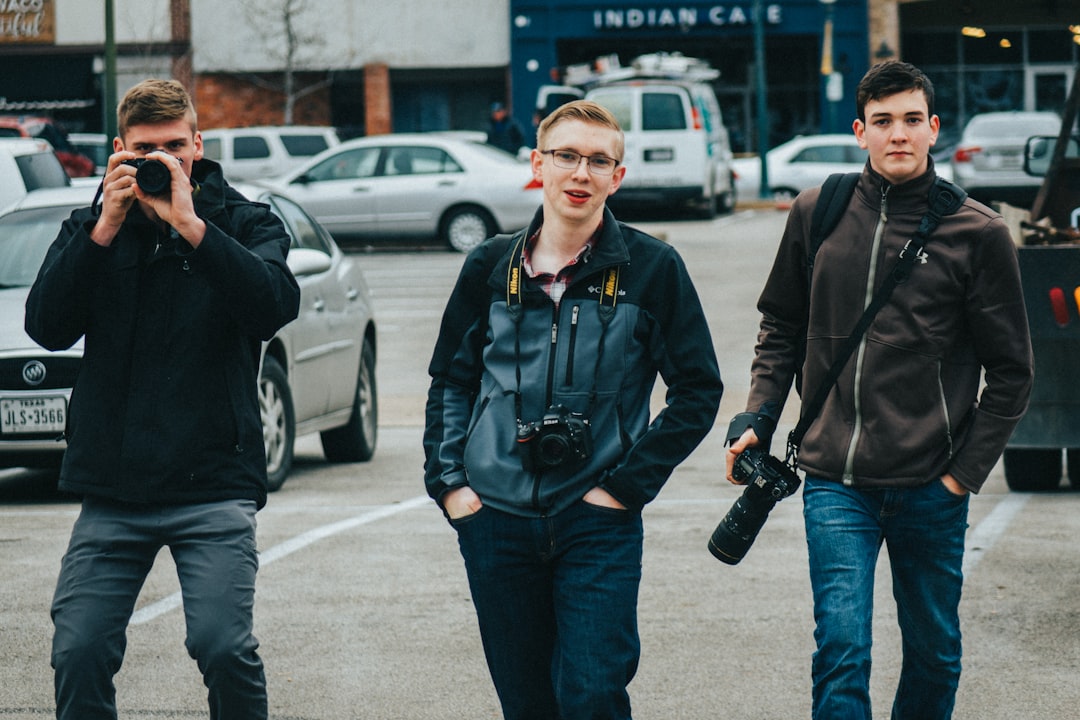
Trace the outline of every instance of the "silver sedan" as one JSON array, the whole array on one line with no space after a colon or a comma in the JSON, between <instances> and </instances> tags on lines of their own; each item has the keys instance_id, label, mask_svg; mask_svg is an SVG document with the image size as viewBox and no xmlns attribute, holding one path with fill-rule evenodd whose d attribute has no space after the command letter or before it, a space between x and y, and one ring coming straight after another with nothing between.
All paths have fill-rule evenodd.
<instances>
[{"instance_id":1,"label":"silver sedan","mask_svg":"<svg viewBox=\"0 0 1080 720\"><path fill-rule=\"evenodd\" d=\"M464 253L495 233L515 231L527 225L542 201L540 185L533 181L530 164L491 146L450 133L405 133L356 138L321 153L286 175L261 181L265 185L286 193L305 208L338 239L418 238L437 239Z\"/></svg>"},{"instance_id":2,"label":"silver sedan","mask_svg":"<svg viewBox=\"0 0 1080 720\"><path fill-rule=\"evenodd\" d=\"M300 314L264 346L259 391L270 490L279 489L291 470L295 437L319 431L325 456L331 462L366 461L373 456L377 439L376 328L369 289L356 259L344 254L325 230L289 198L262 188L239 186L247 197L269 204L292 236L288 263L301 288ZM94 185L31 192L21 203L0 216L0 467L58 464L66 446L64 439L67 405L81 359L82 341L68 351L50 353L35 344L22 330L26 297L48 249L63 222L73 210L92 202Z\"/></svg>"}]
</instances>

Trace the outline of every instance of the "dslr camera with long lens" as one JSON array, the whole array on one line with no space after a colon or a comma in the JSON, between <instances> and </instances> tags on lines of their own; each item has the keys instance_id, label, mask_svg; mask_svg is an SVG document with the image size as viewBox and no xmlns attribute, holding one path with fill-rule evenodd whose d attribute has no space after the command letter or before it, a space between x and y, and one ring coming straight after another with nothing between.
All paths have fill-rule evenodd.
<instances>
[{"instance_id":1,"label":"dslr camera with long lens","mask_svg":"<svg viewBox=\"0 0 1080 720\"><path fill-rule=\"evenodd\" d=\"M136 158L122 161L122 163L136 168L136 183L142 191L149 195L162 195L171 187L171 173L168 167L160 160L153 158Z\"/></svg>"},{"instance_id":2,"label":"dslr camera with long lens","mask_svg":"<svg viewBox=\"0 0 1080 720\"><path fill-rule=\"evenodd\" d=\"M587 459L592 453L591 425L584 415L572 412L560 405L552 405L541 420L518 424L517 438L523 469L529 472L536 472Z\"/></svg>"},{"instance_id":3,"label":"dslr camera with long lens","mask_svg":"<svg viewBox=\"0 0 1080 720\"><path fill-rule=\"evenodd\" d=\"M713 532L708 544L710 552L718 559L730 565L738 564L747 553L776 503L797 491L801 481L794 469L783 461L756 447L746 449L736 457L732 472L733 478L745 484L746 488Z\"/></svg>"}]
</instances>

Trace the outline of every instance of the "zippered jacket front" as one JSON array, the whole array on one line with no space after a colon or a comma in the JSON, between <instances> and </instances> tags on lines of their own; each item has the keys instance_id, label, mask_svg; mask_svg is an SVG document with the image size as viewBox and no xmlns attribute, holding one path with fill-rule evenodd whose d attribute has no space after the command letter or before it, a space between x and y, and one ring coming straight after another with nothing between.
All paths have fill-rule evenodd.
<instances>
[{"instance_id":1,"label":"zippered jacket front","mask_svg":"<svg viewBox=\"0 0 1080 720\"><path fill-rule=\"evenodd\" d=\"M861 487L911 487L950 473L966 488L977 493L1002 451L1028 404L1033 374L1033 361L1015 245L1001 216L969 198L957 212L944 217L929 239L909 278L897 287L873 321L804 438L798 464L809 474ZM867 164L843 217L818 250L807 292L807 250L812 216L821 188L806 191L795 199L771 272L758 302L762 317L747 409L778 419L794 378L805 338L802 392L811 398L864 310L928 209L928 192L936 176L932 163L926 174L900 185L890 185Z\"/></svg>"},{"instance_id":2,"label":"zippered jacket front","mask_svg":"<svg viewBox=\"0 0 1080 720\"><path fill-rule=\"evenodd\" d=\"M606 210L601 236L557 307L541 288L524 283L518 321L508 291L513 252L543 222L541 210L528 230L488 240L467 257L449 301L429 369L431 376L425 437L427 490L438 501L451 489L469 484L488 506L523 517L557 514L598 485L634 511L655 498L675 467L690 454L712 427L723 389L707 322L691 278L675 249L620 222ZM589 459L533 473L523 470L517 436L518 421L536 422L555 404L589 419L593 450ZM600 299L608 268L619 268L614 310L605 330ZM658 373L667 385L666 406L650 421L650 399Z\"/></svg>"}]
</instances>

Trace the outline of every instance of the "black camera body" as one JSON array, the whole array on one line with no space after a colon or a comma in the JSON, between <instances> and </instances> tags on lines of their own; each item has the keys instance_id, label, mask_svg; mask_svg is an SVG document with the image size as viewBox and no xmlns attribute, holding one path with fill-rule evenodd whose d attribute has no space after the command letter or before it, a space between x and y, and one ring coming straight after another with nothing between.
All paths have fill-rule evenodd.
<instances>
[{"instance_id":1,"label":"black camera body","mask_svg":"<svg viewBox=\"0 0 1080 720\"><path fill-rule=\"evenodd\" d=\"M730 565L738 564L748 551L771 511L777 502L795 493L802 482L794 469L783 461L756 447L750 447L738 455L733 466L732 475L736 480L745 483L746 489L722 520L710 538L708 545L710 552L718 559Z\"/></svg>"},{"instance_id":2,"label":"black camera body","mask_svg":"<svg viewBox=\"0 0 1080 720\"><path fill-rule=\"evenodd\" d=\"M136 168L136 183L142 191L150 195L162 195L171 187L171 172L164 162L155 158L137 158L122 161L122 163Z\"/></svg>"},{"instance_id":3,"label":"black camera body","mask_svg":"<svg viewBox=\"0 0 1080 720\"><path fill-rule=\"evenodd\" d=\"M536 472L587 459L592 455L591 424L584 415L572 412L560 405L552 405L541 420L519 424L517 435L523 469L529 472Z\"/></svg>"}]
</instances>

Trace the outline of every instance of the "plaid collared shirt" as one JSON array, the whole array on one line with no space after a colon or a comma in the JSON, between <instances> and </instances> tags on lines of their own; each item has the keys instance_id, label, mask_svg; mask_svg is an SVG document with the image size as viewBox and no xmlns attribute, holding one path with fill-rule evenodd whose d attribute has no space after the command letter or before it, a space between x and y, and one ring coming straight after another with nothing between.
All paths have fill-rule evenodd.
<instances>
[{"instance_id":1,"label":"plaid collared shirt","mask_svg":"<svg viewBox=\"0 0 1080 720\"><path fill-rule=\"evenodd\" d=\"M555 273L534 272L531 262L531 256L540 235L540 228L528 239L523 249L523 259L522 266L527 277L544 291L558 307L566 288L570 285L577 274L587 262L592 250L600 235L603 226L602 222L590 239L583 247L580 252L561 269Z\"/></svg>"}]
</instances>

